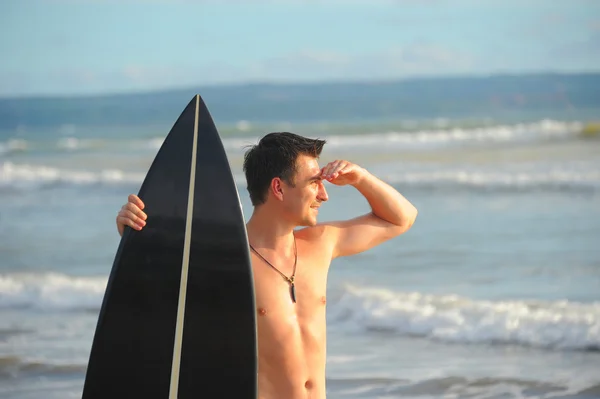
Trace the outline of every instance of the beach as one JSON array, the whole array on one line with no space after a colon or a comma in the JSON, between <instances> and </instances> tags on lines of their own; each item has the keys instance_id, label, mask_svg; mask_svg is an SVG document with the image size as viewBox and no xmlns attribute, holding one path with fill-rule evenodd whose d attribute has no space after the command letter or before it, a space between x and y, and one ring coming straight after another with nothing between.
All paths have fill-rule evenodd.
<instances>
[{"instance_id":1,"label":"beach","mask_svg":"<svg viewBox=\"0 0 600 399\"><path fill-rule=\"evenodd\" d=\"M327 373L328 398L600 398L600 140L579 135L587 120L535 115L516 120L424 120L284 122L257 124L251 122L217 123L234 173L246 219L252 213L241 168L244 146L255 142L260 134L283 129L328 140L320 163L342 158L354 161L394 186L420 210L417 222L407 233L368 252L335 260L330 267L327 297L328 337ZM80 398L98 312L119 241L115 223L116 214L130 193L136 193L168 129L130 128L125 135L119 128L93 130L74 126L42 132L9 130L0 133L0 396L7 399ZM320 208L320 221L348 218L370 211L367 202L352 188L327 185L330 199Z\"/></svg>"}]
</instances>

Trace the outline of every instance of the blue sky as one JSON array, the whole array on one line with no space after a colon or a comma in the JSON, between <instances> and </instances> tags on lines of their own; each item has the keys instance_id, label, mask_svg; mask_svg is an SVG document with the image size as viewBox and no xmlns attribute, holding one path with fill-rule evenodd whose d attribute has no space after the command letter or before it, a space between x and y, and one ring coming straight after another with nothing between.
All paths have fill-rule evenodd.
<instances>
[{"instance_id":1,"label":"blue sky","mask_svg":"<svg viewBox=\"0 0 600 399\"><path fill-rule=\"evenodd\" d=\"M549 71L600 71L600 0L336 0L272 1L235 0L208 1L195 0L2 0L0 4L0 55L0 96L39 94L86 94L146 90L207 84L278 81L376 80L431 76Z\"/></svg>"}]
</instances>

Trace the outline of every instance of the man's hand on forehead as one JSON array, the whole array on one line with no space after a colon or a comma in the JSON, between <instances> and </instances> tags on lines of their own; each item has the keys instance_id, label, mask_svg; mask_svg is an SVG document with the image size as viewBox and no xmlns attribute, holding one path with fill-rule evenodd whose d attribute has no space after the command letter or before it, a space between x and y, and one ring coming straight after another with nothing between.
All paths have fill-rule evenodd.
<instances>
[{"instance_id":1,"label":"man's hand on forehead","mask_svg":"<svg viewBox=\"0 0 600 399\"><path fill-rule=\"evenodd\" d=\"M358 182L365 171L365 170L357 165L345 160L336 160L329 163L324 167L322 169L321 174L321 178L326 180L334 184L339 185L354 184Z\"/></svg>"}]
</instances>

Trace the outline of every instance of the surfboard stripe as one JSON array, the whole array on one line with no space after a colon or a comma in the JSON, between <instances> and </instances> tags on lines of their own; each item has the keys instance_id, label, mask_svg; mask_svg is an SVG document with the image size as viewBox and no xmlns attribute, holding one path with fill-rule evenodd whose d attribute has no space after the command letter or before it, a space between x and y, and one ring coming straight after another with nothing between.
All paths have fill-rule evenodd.
<instances>
[{"instance_id":1,"label":"surfboard stripe","mask_svg":"<svg viewBox=\"0 0 600 399\"><path fill-rule=\"evenodd\" d=\"M194 123L194 132L193 134L190 177L184 241L180 286L180 290L178 302L175 338L173 352L172 368L170 384L169 399L177 399L178 394L179 378L183 333L188 276L191 240L194 203L194 199L197 146L199 107L199 96L196 96Z\"/></svg>"}]
</instances>

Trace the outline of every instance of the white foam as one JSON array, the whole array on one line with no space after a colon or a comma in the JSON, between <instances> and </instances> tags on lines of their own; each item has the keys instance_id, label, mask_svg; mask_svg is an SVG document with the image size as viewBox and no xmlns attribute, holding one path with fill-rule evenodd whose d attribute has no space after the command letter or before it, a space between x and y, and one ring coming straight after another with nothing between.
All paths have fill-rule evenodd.
<instances>
[{"instance_id":1,"label":"white foam","mask_svg":"<svg viewBox=\"0 0 600 399\"><path fill-rule=\"evenodd\" d=\"M107 277L73 277L56 273L47 274L24 274L0 275L0 308L30 308L48 310L95 309L99 309L107 282Z\"/></svg>"},{"instance_id":2,"label":"white foam","mask_svg":"<svg viewBox=\"0 0 600 399\"><path fill-rule=\"evenodd\" d=\"M339 301L331 306L329 313L329 321L352 329L388 331L393 333L425 337L441 341L466 344L477 343L497 343L523 345L540 348L559 349L579 349L600 348L600 302L585 304L566 301L558 301L552 302L519 300L501 301L474 300L454 295L440 296L423 294L416 292L397 292L381 289L349 286Z\"/></svg>"},{"instance_id":3,"label":"white foam","mask_svg":"<svg viewBox=\"0 0 600 399\"><path fill-rule=\"evenodd\" d=\"M326 139L328 148L338 149L371 148L382 151L401 148L418 148L437 147L441 145L446 145L472 143L495 143L553 138L563 138L572 137L581 130L583 124L579 122L564 122L552 120L543 120L533 123L522 123L510 125L503 124L479 127L453 127L443 123L434 124L432 128L417 130L404 130L407 126L399 125L397 130L376 133L374 132L358 134L327 134L327 126L320 137ZM260 136L223 137L224 148L229 151L243 151L247 145L255 144L260 140ZM152 138L147 143L147 147L151 149L158 149L163 143L163 138ZM243 124L239 131L246 131L246 124ZM309 137L318 132L308 132Z\"/></svg>"},{"instance_id":4,"label":"white foam","mask_svg":"<svg viewBox=\"0 0 600 399\"><path fill-rule=\"evenodd\" d=\"M107 169L99 171L93 171L62 169L43 165L16 164L11 162L4 162L0 164L0 186L12 186L12 187L54 183L86 184L103 183L140 183L143 179L145 174L137 173L126 173L120 170L111 169Z\"/></svg>"},{"instance_id":5,"label":"white foam","mask_svg":"<svg viewBox=\"0 0 600 399\"><path fill-rule=\"evenodd\" d=\"M35 188L47 184L62 183L76 185L90 185L98 183L107 184L118 184L129 183L140 184L144 178L146 173L128 173L118 169L106 169L99 171L92 171L65 169L41 165L19 164L7 161L0 164L0 187ZM245 184L245 176L242 174L234 174L234 181L239 185Z\"/></svg>"},{"instance_id":6,"label":"white foam","mask_svg":"<svg viewBox=\"0 0 600 399\"><path fill-rule=\"evenodd\" d=\"M490 169L475 169L471 167L441 166L437 169L424 170L406 167L404 172L386 172L375 170L376 174L387 182L425 188L456 187L470 188L527 190L532 189L558 189L562 190L577 189L595 190L600 189L600 170L590 164L583 167L573 168L568 165L556 165L548 169L539 168L533 169L495 171ZM106 169L98 171L63 169L50 166L21 164L6 161L0 164L0 187L31 188L57 183L77 185L108 184L140 184L145 177L145 173L130 173L117 169ZM233 178L238 186L245 187L245 176L241 173L236 173Z\"/></svg>"},{"instance_id":7,"label":"white foam","mask_svg":"<svg viewBox=\"0 0 600 399\"><path fill-rule=\"evenodd\" d=\"M116 140L111 140L103 138L81 138L70 136L60 138L54 144L54 146L61 151L75 152L82 150L109 150L107 151L116 150L125 147L130 147L127 142L120 139ZM39 150L52 150L53 148L48 147L40 143Z\"/></svg>"},{"instance_id":8,"label":"white foam","mask_svg":"<svg viewBox=\"0 0 600 399\"><path fill-rule=\"evenodd\" d=\"M147 145L136 145L136 147L143 148L141 147L146 147L153 150L158 150L163 144L165 139L164 137L162 138L153 138L149 140L146 144Z\"/></svg>"},{"instance_id":9,"label":"white foam","mask_svg":"<svg viewBox=\"0 0 600 399\"><path fill-rule=\"evenodd\" d=\"M338 135L326 136L328 146L345 148L352 147L362 147L393 148L417 146L420 148L430 146L436 146L445 144L478 143L493 143L552 138L570 137L580 131L583 125L579 122L563 122L551 120L543 120L538 122L526 124L500 125L472 128L463 128L459 127L439 129L430 129L415 131L393 131L381 133L354 135Z\"/></svg>"},{"instance_id":10,"label":"white foam","mask_svg":"<svg viewBox=\"0 0 600 399\"><path fill-rule=\"evenodd\" d=\"M336 134L342 127L316 126L314 132L310 126L305 134L318 136L327 140L327 148L335 150L369 149L376 151L385 151L416 148L421 149L432 147L472 144L478 144L542 140L550 138L564 138L573 137L580 132L583 126L582 122L565 122L547 119L532 123L501 124L476 127L454 126L442 121L418 130L412 130L409 123L399 122L396 129L380 132L372 132L367 124L364 128L365 132L357 134ZM129 140L118 139L114 141L104 138L82 138L68 135L49 143L42 141L18 139L14 138L0 143L0 154L23 151L46 150L56 150L72 152L89 149L112 148L116 150L145 150L151 152L157 151L164 142L164 136L149 138L137 138ZM239 121L235 128L243 136L223 137L223 145L228 152L243 152L246 146L256 144L260 137L256 135L248 135L251 124L246 121Z\"/></svg>"},{"instance_id":11,"label":"white foam","mask_svg":"<svg viewBox=\"0 0 600 399\"><path fill-rule=\"evenodd\" d=\"M434 186L439 187L443 185L458 186L474 188L503 189L533 189L537 188L548 189L556 188L563 189L569 188L578 189L600 189L600 170L574 170L566 168L555 167L549 170L529 171L510 170L502 171L478 170L463 168L453 168L449 167L444 170L418 171L411 171L381 175L382 178L391 183L404 184L416 186Z\"/></svg>"},{"instance_id":12,"label":"white foam","mask_svg":"<svg viewBox=\"0 0 600 399\"><path fill-rule=\"evenodd\" d=\"M67 138L60 139L57 144L58 147L63 149L70 150L75 150L81 147L82 147L81 140L77 138L73 137L65 137Z\"/></svg>"},{"instance_id":13,"label":"white foam","mask_svg":"<svg viewBox=\"0 0 600 399\"><path fill-rule=\"evenodd\" d=\"M413 292L397 292L376 288L364 288L348 286L339 300L331 304L328 310L329 323L343 329L388 331L395 334L418 336L446 342L467 344L494 343L512 344L551 349L580 349L600 348L600 302L580 303L565 301L538 301L516 300L496 301L478 300L452 295L439 296ZM74 277L56 273L41 274L10 274L0 275L0 308L23 308L59 311L83 309L99 309L107 283L107 277ZM340 358L342 363L348 359Z\"/></svg>"},{"instance_id":14,"label":"white foam","mask_svg":"<svg viewBox=\"0 0 600 399\"><path fill-rule=\"evenodd\" d=\"M26 151L28 148L28 141L21 139L11 139L5 142L0 142L0 154L4 154L18 152Z\"/></svg>"}]
</instances>

